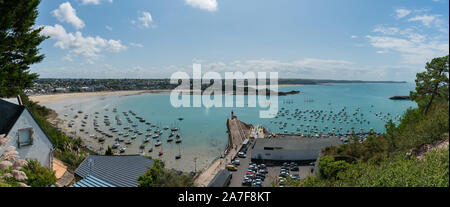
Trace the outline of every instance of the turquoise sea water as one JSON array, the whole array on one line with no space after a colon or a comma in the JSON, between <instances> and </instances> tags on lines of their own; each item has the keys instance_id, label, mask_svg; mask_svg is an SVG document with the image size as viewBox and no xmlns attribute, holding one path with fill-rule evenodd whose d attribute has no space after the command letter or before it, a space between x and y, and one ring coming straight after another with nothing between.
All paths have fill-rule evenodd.
<instances>
[{"instance_id":1,"label":"turquoise sea water","mask_svg":"<svg viewBox=\"0 0 450 207\"><path fill-rule=\"evenodd\" d=\"M198 108L191 107L187 108L183 107L175 108L170 104L170 94L166 93L158 94L148 94L125 96L107 96L95 99L82 100L49 104L61 115L69 112L70 107L92 115L96 112L100 112L98 120L102 124L102 116L109 115L112 125L104 128L116 127L121 129L125 126L129 126L122 112L134 111L138 116L142 117L147 121L157 126L165 133L159 138L163 143L163 149L174 154L181 151L201 154L205 165L221 154L228 143L228 135L226 131L226 121L232 110L239 119L249 124L262 125L272 132L279 133L309 133L316 134L315 130L309 131L315 125L319 133L331 131L333 127L343 133L352 130L353 126L356 132L362 128L366 132L371 128L377 132L384 132L384 124L389 119L397 119L408 107L417 107L413 101L399 101L389 100L389 97L396 95L409 95L409 91L415 87L410 83L370 84L359 84L310 85L300 86L287 86L279 87L279 91L300 90L301 94L279 97L279 108L281 112L279 118L265 119L259 118L259 111L266 109L246 107L238 108L217 107L209 108L202 107ZM180 128L179 132L183 138L182 144L170 143L165 142L171 130L162 130L163 126ZM149 126L142 123L133 118L138 130L145 133L137 137L133 152L137 152ZM115 124L115 115L120 115L123 125L119 127ZM177 168L177 162L168 162L172 167ZM117 112L113 112L112 108L117 108ZM297 110L297 116L292 115ZM181 116L183 120L177 120Z\"/></svg>"}]
</instances>

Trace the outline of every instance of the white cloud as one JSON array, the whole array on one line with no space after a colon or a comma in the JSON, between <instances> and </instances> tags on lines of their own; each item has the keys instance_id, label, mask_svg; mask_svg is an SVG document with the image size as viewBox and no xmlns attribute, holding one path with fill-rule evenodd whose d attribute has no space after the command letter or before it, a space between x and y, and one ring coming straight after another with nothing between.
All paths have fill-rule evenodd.
<instances>
[{"instance_id":1,"label":"white cloud","mask_svg":"<svg viewBox=\"0 0 450 207\"><path fill-rule=\"evenodd\" d=\"M82 4L85 5L90 4L95 5L99 5L101 2L101 0L82 0ZM110 3L113 3L113 0L106 0Z\"/></svg>"},{"instance_id":2,"label":"white cloud","mask_svg":"<svg viewBox=\"0 0 450 207\"><path fill-rule=\"evenodd\" d=\"M205 10L212 12L216 11L218 5L217 0L185 0L186 3L191 6L195 8L197 8Z\"/></svg>"},{"instance_id":3,"label":"white cloud","mask_svg":"<svg viewBox=\"0 0 450 207\"><path fill-rule=\"evenodd\" d=\"M431 60L432 58L445 55L449 53L449 48L448 35L441 35L444 34L448 34L448 27L441 18L442 15L429 15L424 13L429 12L429 10L425 9L414 10L412 11L404 9L396 9L398 20L408 15L412 16L406 20L409 22L419 22L426 27L409 26L403 29L400 27L392 27L381 25L376 26L372 31L374 33L366 36L371 46L377 49L376 53L381 54L393 52L401 56L401 63L414 64L418 64L422 65ZM442 33L435 33L434 29Z\"/></svg>"},{"instance_id":4,"label":"white cloud","mask_svg":"<svg viewBox=\"0 0 450 207\"><path fill-rule=\"evenodd\" d=\"M355 35L351 35L352 36L349 38L354 39L360 38L359 37Z\"/></svg>"},{"instance_id":5,"label":"white cloud","mask_svg":"<svg viewBox=\"0 0 450 207\"><path fill-rule=\"evenodd\" d=\"M105 28L106 29L110 31L112 31L112 27L108 25L106 25Z\"/></svg>"},{"instance_id":6,"label":"white cloud","mask_svg":"<svg viewBox=\"0 0 450 207\"><path fill-rule=\"evenodd\" d=\"M58 9L53 10L52 13L60 22L64 22L72 24L76 29L80 29L84 27L85 25L83 21L76 15L76 10L72 8L71 4L69 2L65 2L60 5Z\"/></svg>"},{"instance_id":7,"label":"white cloud","mask_svg":"<svg viewBox=\"0 0 450 207\"><path fill-rule=\"evenodd\" d=\"M411 13L411 11L406 9L397 9L396 12L396 17L400 19L401 18L405 17Z\"/></svg>"},{"instance_id":8,"label":"white cloud","mask_svg":"<svg viewBox=\"0 0 450 207\"><path fill-rule=\"evenodd\" d=\"M366 36L369 40L370 44L374 47L380 49L385 53L391 50L399 53L402 58L402 63L415 64L423 64L433 58L439 56L445 55L449 52L448 48L449 46L448 42L443 41L429 40L424 36L422 35L410 32L402 32L401 36L394 37L382 35L376 36L372 36L370 35Z\"/></svg>"},{"instance_id":9,"label":"white cloud","mask_svg":"<svg viewBox=\"0 0 450 207\"><path fill-rule=\"evenodd\" d=\"M92 62L100 57L100 54L104 49L111 52L119 52L127 49L127 47L121 44L121 40L107 40L102 38L98 36L94 37L84 37L81 32L78 31L74 33L67 33L63 26L57 24L54 26L44 26L44 29L42 31L42 35L48 36L52 39L56 40L54 46L63 50L69 50L69 53L62 59L71 61L73 56L82 56L86 58L88 62L92 63Z\"/></svg>"},{"instance_id":10,"label":"white cloud","mask_svg":"<svg viewBox=\"0 0 450 207\"><path fill-rule=\"evenodd\" d=\"M422 22L423 25L427 27L430 27L432 23L439 23L440 21L438 17L442 15L428 15L424 14L426 15L419 15L408 19L408 21L418 21Z\"/></svg>"},{"instance_id":11,"label":"white cloud","mask_svg":"<svg viewBox=\"0 0 450 207\"><path fill-rule=\"evenodd\" d=\"M405 80L409 81L414 80L416 72L420 71L422 67L399 65L386 65L376 66L358 65L352 62L343 60L317 59L311 57L292 61L283 61L271 59L238 60L227 62L220 61L212 62L204 60L201 62L202 66L202 72L211 71L215 71L220 73L224 78L224 72L234 72L239 71L244 73L248 71L257 72L278 72L280 78L304 78L346 80ZM55 77L56 70L59 77L83 78L89 77L94 78L168 78L172 73L180 71L192 73L192 64L182 65L152 66L132 65L122 67L108 64L99 65L95 65L83 67L77 67L69 65L42 67L37 72L43 77Z\"/></svg>"},{"instance_id":12,"label":"white cloud","mask_svg":"<svg viewBox=\"0 0 450 207\"><path fill-rule=\"evenodd\" d=\"M107 41L108 49L109 51L114 52L119 52L123 50L126 50L127 48L126 46L122 45L120 40L109 40Z\"/></svg>"},{"instance_id":13,"label":"white cloud","mask_svg":"<svg viewBox=\"0 0 450 207\"><path fill-rule=\"evenodd\" d=\"M151 14L148 12L142 12L142 16L137 19L143 24L141 25L148 28L153 21Z\"/></svg>"},{"instance_id":14,"label":"white cloud","mask_svg":"<svg viewBox=\"0 0 450 207\"><path fill-rule=\"evenodd\" d=\"M392 35L397 34L400 30L398 28L394 27L386 27L379 25L378 27L377 25L373 31L374 32L378 32L388 35Z\"/></svg>"},{"instance_id":15,"label":"white cloud","mask_svg":"<svg viewBox=\"0 0 450 207\"><path fill-rule=\"evenodd\" d=\"M149 27L155 28L156 26L157 25L153 24L153 19L151 14L149 13L151 12L143 11L145 12L140 12L141 17L138 17L137 21L135 20L130 21L133 22L131 23L137 25L142 28L151 28Z\"/></svg>"},{"instance_id":16,"label":"white cloud","mask_svg":"<svg viewBox=\"0 0 450 207\"><path fill-rule=\"evenodd\" d=\"M144 47L142 44L136 43L131 42L130 45L130 46L139 47L141 48Z\"/></svg>"}]
</instances>

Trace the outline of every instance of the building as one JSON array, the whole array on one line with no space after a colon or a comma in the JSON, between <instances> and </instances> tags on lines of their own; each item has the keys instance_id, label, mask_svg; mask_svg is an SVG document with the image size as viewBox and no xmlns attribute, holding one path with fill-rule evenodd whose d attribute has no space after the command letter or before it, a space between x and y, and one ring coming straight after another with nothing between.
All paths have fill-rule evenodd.
<instances>
[{"instance_id":1,"label":"building","mask_svg":"<svg viewBox=\"0 0 450 207\"><path fill-rule=\"evenodd\" d=\"M75 171L75 175L78 182L73 185L73 187L138 187L138 178L142 175L153 165L154 161L151 159L143 156L137 155L109 156L97 155L89 155L80 165Z\"/></svg>"},{"instance_id":2,"label":"building","mask_svg":"<svg viewBox=\"0 0 450 207\"><path fill-rule=\"evenodd\" d=\"M232 178L232 174L230 171L226 170L221 170L213 179L209 184L208 187L228 187Z\"/></svg>"},{"instance_id":3,"label":"building","mask_svg":"<svg viewBox=\"0 0 450 207\"><path fill-rule=\"evenodd\" d=\"M22 105L20 98L16 99L0 99L0 134L5 134L12 138L4 149L7 147L12 146L16 147L16 151L18 152L21 159L37 159L42 165L52 169L53 152L54 146L48 136L37 122L33 115L26 107Z\"/></svg>"},{"instance_id":4,"label":"building","mask_svg":"<svg viewBox=\"0 0 450 207\"><path fill-rule=\"evenodd\" d=\"M295 136L285 136L283 137L280 136L272 138L262 138L256 139L254 146L251 149L251 160L282 161L311 161L317 159L321 150L327 146L338 145L342 143L339 139L335 137L325 138L310 138Z\"/></svg>"}]
</instances>

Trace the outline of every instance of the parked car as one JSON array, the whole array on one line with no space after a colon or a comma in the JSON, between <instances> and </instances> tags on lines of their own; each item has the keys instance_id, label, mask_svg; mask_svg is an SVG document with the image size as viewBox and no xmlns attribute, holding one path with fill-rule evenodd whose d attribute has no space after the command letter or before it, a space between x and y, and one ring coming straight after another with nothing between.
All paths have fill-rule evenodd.
<instances>
[{"instance_id":1,"label":"parked car","mask_svg":"<svg viewBox=\"0 0 450 207\"><path fill-rule=\"evenodd\" d=\"M251 186L252 184L252 179L248 177L244 177L243 182L242 180L242 185L247 186Z\"/></svg>"},{"instance_id":2,"label":"parked car","mask_svg":"<svg viewBox=\"0 0 450 207\"><path fill-rule=\"evenodd\" d=\"M299 171L299 167L296 165L292 166L291 165L290 171Z\"/></svg>"},{"instance_id":3,"label":"parked car","mask_svg":"<svg viewBox=\"0 0 450 207\"><path fill-rule=\"evenodd\" d=\"M283 187L286 182L287 181L283 178L279 179L278 185L281 187Z\"/></svg>"},{"instance_id":4,"label":"parked car","mask_svg":"<svg viewBox=\"0 0 450 207\"><path fill-rule=\"evenodd\" d=\"M227 165L227 167L226 168L230 171L237 171L237 167L233 165Z\"/></svg>"},{"instance_id":5,"label":"parked car","mask_svg":"<svg viewBox=\"0 0 450 207\"><path fill-rule=\"evenodd\" d=\"M239 158L246 158L246 154L242 152L239 152L238 155Z\"/></svg>"},{"instance_id":6,"label":"parked car","mask_svg":"<svg viewBox=\"0 0 450 207\"><path fill-rule=\"evenodd\" d=\"M280 172L280 177L284 177L284 178L289 176L289 173L287 172Z\"/></svg>"},{"instance_id":7,"label":"parked car","mask_svg":"<svg viewBox=\"0 0 450 207\"><path fill-rule=\"evenodd\" d=\"M240 160L234 160L232 163L237 166L241 165L240 164Z\"/></svg>"},{"instance_id":8,"label":"parked car","mask_svg":"<svg viewBox=\"0 0 450 207\"><path fill-rule=\"evenodd\" d=\"M299 174L293 174L289 176L291 177L289 178L296 180L300 180L300 178Z\"/></svg>"},{"instance_id":9,"label":"parked car","mask_svg":"<svg viewBox=\"0 0 450 207\"><path fill-rule=\"evenodd\" d=\"M252 183L252 187L262 187L262 182L260 181L253 181Z\"/></svg>"},{"instance_id":10,"label":"parked car","mask_svg":"<svg viewBox=\"0 0 450 207\"><path fill-rule=\"evenodd\" d=\"M269 172L265 169L261 169L257 171L259 172L257 173L266 174Z\"/></svg>"},{"instance_id":11,"label":"parked car","mask_svg":"<svg viewBox=\"0 0 450 207\"><path fill-rule=\"evenodd\" d=\"M281 170L289 171L290 168L288 167L283 166L282 168L281 166Z\"/></svg>"}]
</instances>

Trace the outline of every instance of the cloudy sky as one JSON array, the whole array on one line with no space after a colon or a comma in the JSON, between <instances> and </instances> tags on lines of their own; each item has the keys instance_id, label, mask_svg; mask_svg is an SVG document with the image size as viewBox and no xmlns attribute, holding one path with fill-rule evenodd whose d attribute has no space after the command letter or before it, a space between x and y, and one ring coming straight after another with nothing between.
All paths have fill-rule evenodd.
<instances>
[{"instance_id":1,"label":"cloudy sky","mask_svg":"<svg viewBox=\"0 0 450 207\"><path fill-rule=\"evenodd\" d=\"M201 63L203 71L243 71L278 71L281 78L355 79L364 80L400 80L413 81L416 73L423 70L426 60L449 54L449 0L338 0L169 0L42 0L36 26L44 27L42 33L50 37L41 46L46 57L43 62L32 66L32 71L40 74L44 78L52 77L67 78L167 78L177 71L192 72L192 63Z\"/></svg>"}]
</instances>

